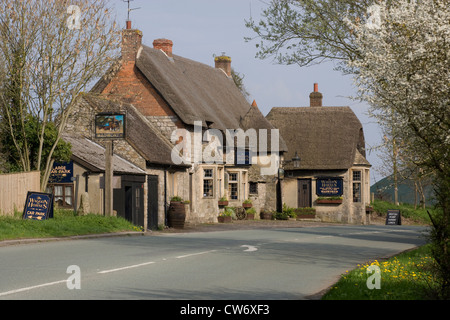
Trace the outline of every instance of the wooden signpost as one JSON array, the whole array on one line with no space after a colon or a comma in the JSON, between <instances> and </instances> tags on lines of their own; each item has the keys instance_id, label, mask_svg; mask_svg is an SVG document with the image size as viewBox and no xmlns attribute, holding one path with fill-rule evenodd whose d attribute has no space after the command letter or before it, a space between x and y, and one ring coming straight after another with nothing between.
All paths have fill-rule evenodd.
<instances>
[{"instance_id":1,"label":"wooden signpost","mask_svg":"<svg viewBox=\"0 0 450 320\"><path fill-rule=\"evenodd\" d=\"M97 138L106 139L105 146L106 144L105 153L105 173L104 177L105 189L105 216L113 216L113 172L114 168L113 159L113 145L114 139L121 139L125 138L126 122L126 113L101 113L96 115L95 120L95 137Z\"/></svg>"},{"instance_id":2,"label":"wooden signpost","mask_svg":"<svg viewBox=\"0 0 450 320\"><path fill-rule=\"evenodd\" d=\"M34 192L28 191L27 195L23 215L23 219L40 220L45 220L49 218L53 218L53 194L50 194L38 192Z\"/></svg>"},{"instance_id":3,"label":"wooden signpost","mask_svg":"<svg viewBox=\"0 0 450 320\"><path fill-rule=\"evenodd\" d=\"M401 215L400 210L388 210L387 212L386 221L386 225L401 225Z\"/></svg>"}]
</instances>

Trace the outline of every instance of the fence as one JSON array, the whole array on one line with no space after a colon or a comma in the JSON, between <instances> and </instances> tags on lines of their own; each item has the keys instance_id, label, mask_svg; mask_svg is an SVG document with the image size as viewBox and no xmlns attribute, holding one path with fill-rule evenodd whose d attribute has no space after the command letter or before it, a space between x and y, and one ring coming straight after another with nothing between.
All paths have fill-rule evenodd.
<instances>
[{"instance_id":1,"label":"fence","mask_svg":"<svg viewBox=\"0 0 450 320\"><path fill-rule=\"evenodd\" d=\"M29 172L9 174L0 174L0 215L12 215L15 209L20 212L23 211L27 193L29 191L40 191L40 171L35 171L33 172Z\"/></svg>"}]
</instances>

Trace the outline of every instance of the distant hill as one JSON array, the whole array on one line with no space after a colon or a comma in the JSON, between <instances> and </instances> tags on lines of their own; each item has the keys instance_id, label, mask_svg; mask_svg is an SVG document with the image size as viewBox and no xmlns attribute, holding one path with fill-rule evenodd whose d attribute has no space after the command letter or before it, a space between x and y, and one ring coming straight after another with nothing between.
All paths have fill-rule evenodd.
<instances>
[{"instance_id":1,"label":"distant hill","mask_svg":"<svg viewBox=\"0 0 450 320\"><path fill-rule=\"evenodd\" d=\"M379 199L387 201L394 201L394 192L393 181L392 177L387 177L370 186L370 192L375 194L375 199ZM414 200L415 194L414 185L410 182L398 183L398 194L399 202L402 203L414 204ZM426 187L425 190L426 205L433 205L433 192L432 187ZM418 201L420 200L418 194Z\"/></svg>"}]
</instances>

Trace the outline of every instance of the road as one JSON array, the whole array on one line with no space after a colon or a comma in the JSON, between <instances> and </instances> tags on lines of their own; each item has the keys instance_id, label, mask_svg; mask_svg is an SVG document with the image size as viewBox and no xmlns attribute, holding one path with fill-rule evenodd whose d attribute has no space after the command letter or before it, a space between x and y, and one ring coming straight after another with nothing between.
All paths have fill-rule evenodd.
<instances>
[{"instance_id":1,"label":"road","mask_svg":"<svg viewBox=\"0 0 450 320\"><path fill-rule=\"evenodd\" d=\"M370 260L389 256L425 243L424 228L415 226L359 226L337 225L320 227L286 228L164 234L48 242L0 247L0 299L70 299L113 299L128 300L132 299L167 300L185 299L190 300L291 300L306 299L331 285L347 270L355 268L357 264Z\"/></svg>"}]
</instances>

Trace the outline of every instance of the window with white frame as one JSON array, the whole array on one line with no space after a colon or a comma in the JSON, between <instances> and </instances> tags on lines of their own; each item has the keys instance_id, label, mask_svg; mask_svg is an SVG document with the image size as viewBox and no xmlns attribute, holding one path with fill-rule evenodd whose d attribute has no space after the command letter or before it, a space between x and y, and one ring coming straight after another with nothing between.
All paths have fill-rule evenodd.
<instances>
[{"instance_id":1,"label":"window with white frame","mask_svg":"<svg viewBox=\"0 0 450 320\"><path fill-rule=\"evenodd\" d=\"M353 185L353 202L361 202L361 171L353 171L352 175Z\"/></svg>"},{"instance_id":2,"label":"window with white frame","mask_svg":"<svg viewBox=\"0 0 450 320\"><path fill-rule=\"evenodd\" d=\"M214 195L214 170L212 169L203 169L203 197L206 198L212 198Z\"/></svg>"},{"instance_id":3,"label":"window with white frame","mask_svg":"<svg viewBox=\"0 0 450 320\"><path fill-rule=\"evenodd\" d=\"M230 199L231 200L238 200L239 196L239 173L237 172L229 172L228 185L228 191Z\"/></svg>"}]
</instances>

